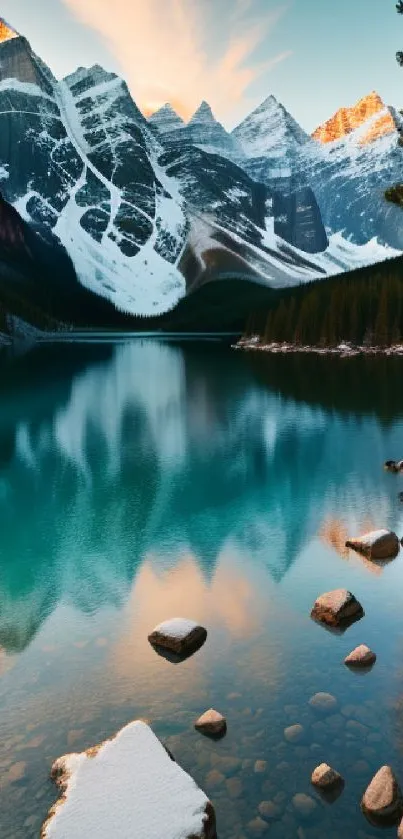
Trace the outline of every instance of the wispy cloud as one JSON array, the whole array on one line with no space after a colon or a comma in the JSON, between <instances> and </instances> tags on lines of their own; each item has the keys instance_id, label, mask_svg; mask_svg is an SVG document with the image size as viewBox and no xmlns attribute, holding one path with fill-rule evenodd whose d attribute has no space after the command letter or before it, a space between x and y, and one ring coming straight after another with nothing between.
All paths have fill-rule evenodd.
<instances>
[{"instance_id":1,"label":"wispy cloud","mask_svg":"<svg viewBox=\"0 0 403 839\"><path fill-rule=\"evenodd\" d=\"M189 116L203 99L207 99L218 117L225 119L231 116L246 97L252 84L290 54L287 50L280 53L270 50L270 35L285 10L286 6L277 6L257 17L256 0L237 0L228 5L226 14L223 2L208 3L197 0L133 0L130 4L125 0L84 0L62 0L80 20L100 33L119 62L138 105L145 110L154 109L168 100L172 102L184 116ZM264 61L257 54L263 52L263 44L269 55Z\"/></svg>"}]
</instances>

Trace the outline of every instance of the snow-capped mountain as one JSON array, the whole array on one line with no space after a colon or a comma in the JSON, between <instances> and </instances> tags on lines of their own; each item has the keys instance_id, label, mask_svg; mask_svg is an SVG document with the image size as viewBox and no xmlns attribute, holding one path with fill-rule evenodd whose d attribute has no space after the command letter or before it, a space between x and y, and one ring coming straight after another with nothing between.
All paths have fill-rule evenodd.
<instances>
[{"instance_id":1,"label":"snow-capped mountain","mask_svg":"<svg viewBox=\"0 0 403 839\"><path fill-rule=\"evenodd\" d=\"M285 190L289 191L292 185L293 174L301 147L311 142L309 137L284 107L274 96L270 96L233 130L232 134L242 149L246 162L242 164L248 173L256 179Z\"/></svg>"},{"instance_id":2,"label":"snow-capped mountain","mask_svg":"<svg viewBox=\"0 0 403 839\"><path fill-rule=\"evenodd\" d=\"M334 143L323 144L309 137L272 96L230 135L213 115L205 101L186 125L168 104L148 121L136 106L123 79L97 65L79 70L58 82L46 65L34 54L27 40L4 23L3 40L0 30L0 177L2 194L31 228L73 263L78 280L88 292L110 302L118 310L141 316L156 316L173 308L189 289L206 281L235 274L277 287L336 272L387 257L395 253L376 243L381 225L381 210L375 224L372 209L361 225L360 247L344 242L338 231L347 230L343 217L353 209L360 187L363 191L363 204L368 210L368 191L380 176L370 159L363 167L361 156L384 142L387 163L396 158L389 174L391 178L403 152L390 134L362 147L353 144L353 134ZM383 222L395 209L383 205Z\"/></svg>"},{"instance_id":3,"label":"snow-capped mountain","mask_svg":"<svg viewBox=\"0 0 403 839\"><path fill-rule=\"evenodd\" d=\"M183 120L176 112L173 108L170 103L167 103L151 115L148 122L160 132L165 135L182 128L185 124Z\"/></svg>"},{"instance_id":4,"label":"snow-capped mountain","mask_svg":"<svg viewBox=\"0 0 403 839\"><path fill-rule=\"evenodd\" d=\"M403 229L401 209L385 201L384 192L387 187L401 182L403 167L403 148L401 144L402 116L393 108L387 107L376 93L371 93L350 109L343 109L313 133L316 143L305 145L300 156L300 181L310 184L316 195L325 224L328 228L342 232L344 236L359 244L363 244L374 237L399 250L403 250Z\"/></svg>"},{"instance_id":5,"label":"snow-capped mountain","mask_svg":"<svg viewBox=\"0 0 403 839\"><path fill-rule=\"evenodd\" d=\"M195 146L207 152L219 155L234 162L244 157L242 150L234 137L226 131L223 125L217 121L209 104L203 101L186 124L174 110L170 104L165 105L150 117L149 123L158 130L162 136L162 140L165 146L182 148L191 145Z\"/></svg>"},{"instance_id":6,"label":"snow-capped mountain","mask_svg":"<svg viewBox=\"0 0 403 839\"><path fill-rule=\"evenodd\" d=\"M87 288L109 299L120 309L141 314L156 314L172 307L185 292L185 281L177 266L184 246L187 222L180 204L164 188L152 164L155 140L121 79L97 66L86 70L82 69L59 83L33 52L25 38L17 37L0 44L0 154L3 195L13 203L24 219L51 228L70 254L80 280Z\"/></svg>"}]
</instances>

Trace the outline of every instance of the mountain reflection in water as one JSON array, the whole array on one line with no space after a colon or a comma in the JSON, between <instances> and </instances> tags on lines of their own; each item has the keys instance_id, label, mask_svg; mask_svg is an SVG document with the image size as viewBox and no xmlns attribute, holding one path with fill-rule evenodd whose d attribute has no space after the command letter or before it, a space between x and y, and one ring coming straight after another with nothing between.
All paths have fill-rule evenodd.
<instances>
[{"instance_id":1,"label":"mountain reflection in water","mask_svg":"<svg viewBox=\"0 0 403 839\"><path fill-rule=\"evenodd\" d=\"M41 347L22 358L4 360L0 375L0 391L4 409L0 421L0 528L4 537L0 549L0 645L10 652L23 650L58 603L69 604L90 615L106 604L120 606L129 600L135 578L146 573L158 575L190 556L194 573L217 586L221 556L229 551L238 552L268 569L275 584L281 582L302 550L315 536L343 554L345 537L371 523L384 526L401 517L396 502L397 482L381 471L386 457L400 457L402 397L394 390L394 417L383 401L377 414L377 391L373 387L371 404L360 413L356 407L357 380L367 394L379 362L373 358L370 381L364 381L369 360L348 360L349 374L343 361L319 359L319 368L309 359L247 357L216 344L169 344L148 339L120 345ZM220 596L223 615L228 608L232 627L246 620L240 592L234 580L227 585L236 601ZM310 370L308 391L314 391L313 405L301 398L301 371L306 360ZM326 371L331 364L334 403L329 405ZM334 400L342 394L340 410ZM387 360L397 372L396 360ZM346 410L350 397L353 411Z\"/></svg>"}]
</instances>

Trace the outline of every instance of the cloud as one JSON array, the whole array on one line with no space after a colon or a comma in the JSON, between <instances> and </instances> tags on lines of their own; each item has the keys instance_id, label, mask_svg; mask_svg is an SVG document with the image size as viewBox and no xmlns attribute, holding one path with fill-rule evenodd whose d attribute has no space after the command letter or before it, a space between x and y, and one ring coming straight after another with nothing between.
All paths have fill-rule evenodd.
<instances>
[{"instance_id":1,"label":"cloud","mask_svg":"<svg viewBox=\"0 0 403 839\"><path fill-rule=\"evenodd\" d=\"M130 4L125 0L90 0L62 0L79 20L101 34L110 50L118 60L137 104L146 111L168 101L175 103L182 116L189 117L203 98L208 100L216 114L223 119L230 117L247 97L252 84L290 54L284 51L270 56L264 61L258 59L255 53L262 50L276 24L285 10L285 6L278 6L257 16L256 0L239 0L229 3L226 12L227 1L210 3L199 0L133 0Z\"/></svg>"}]
</instances>

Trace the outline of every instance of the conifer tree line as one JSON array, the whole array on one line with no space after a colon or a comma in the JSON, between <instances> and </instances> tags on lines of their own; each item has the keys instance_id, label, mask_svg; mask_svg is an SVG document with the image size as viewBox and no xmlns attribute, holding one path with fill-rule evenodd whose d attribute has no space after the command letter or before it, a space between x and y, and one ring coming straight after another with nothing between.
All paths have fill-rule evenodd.
<instances>
[{"instance_id":1,"label":"conifer tree line","mask_svg":"<svg viewBox=\"0 0 403 839\"><path fill-rule=\"evenodd\" d=\"M312 282L281 293L269 310L264 313L252 313L247 322L246 336L258 334L264 343L285 343L314 346L333 347L343 342L359 345L386 347L403 342L403 263L400 258L378 265L368 274L367 270L351 272L347 275Z\"/></svg>"}]
</instances>

